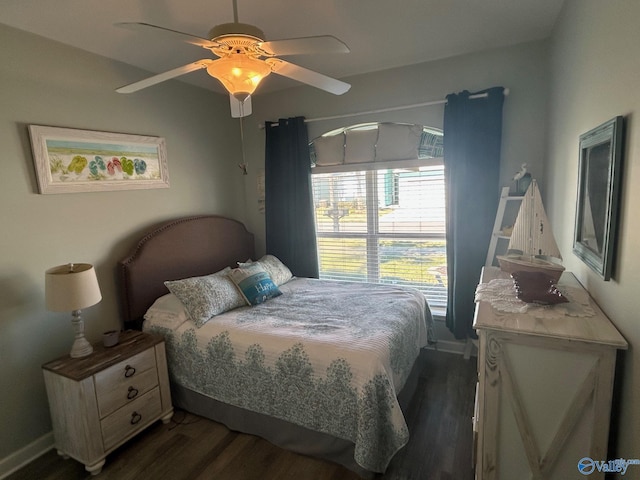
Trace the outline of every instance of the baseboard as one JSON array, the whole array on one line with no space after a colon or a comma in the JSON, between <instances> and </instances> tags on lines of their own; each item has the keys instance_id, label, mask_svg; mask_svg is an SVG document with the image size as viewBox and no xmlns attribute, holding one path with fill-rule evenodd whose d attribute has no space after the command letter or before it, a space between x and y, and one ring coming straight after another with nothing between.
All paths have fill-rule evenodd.
<instances>
[{"instance_id":1,"label":"baseboard","mask_svg":"<svg viewBox=\"0 0 640 480\"><path fill-rule=\"evenodd\" d=\"M430 345L424 348L450 353L463 355L465 359L477 356L477 341L469 339L465 340L458 340L453 338L448 331L445 330L446 334L451 339L439 339L440 336L436 328L436 337L438 337L437 343L434 345ZM433 318L435 323L444 325L446 321L446 318L443 311L439 312L433 312ZM446 327L442 326L442 330Z\"/></svg>"},{"instance_id":2,"label":"baseboard","mask_svg":"<svg viewBox=\"0 0 640 480\"><path fill-rule=\"evenodd\" d=\"M435 345L429 345L425 348L444 352L449 353L459 354L464 356L467 348L467 343L463 341L447 340L438 340Z\"/></svg>"},{"instance_id":3,"label":"baseboard","mask_svg":"<svg viewBox=\"0 0 640 480\"><path fill-rule=\"evenodd\" d=\"M0 480L5 478L42 455L54 447L54 441L53 432L50 432L42 436L23 448L0 460Z\"/></svg>"}]
</instances>

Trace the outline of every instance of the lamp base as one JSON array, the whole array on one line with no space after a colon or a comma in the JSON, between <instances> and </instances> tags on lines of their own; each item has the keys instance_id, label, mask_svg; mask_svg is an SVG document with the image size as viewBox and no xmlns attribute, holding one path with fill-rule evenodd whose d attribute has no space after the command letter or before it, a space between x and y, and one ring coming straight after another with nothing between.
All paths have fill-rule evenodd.
<instances>
[{"instance_id":1,"label":"lamp base","mask_svg":"<svg viewBox=\"0 0 640 480\"><path fill-rule=\"evenodd\" d=\"M84 357L89 355L93 352L93 348L91 344L86 340L83 336L82 338L76 338L72 346L70 354L71 357L74 358Z\"/></svg>"},{"instance_id":2,"label":"lamp base","mask_svg":"<svg viewBox=\"0 0 640 480\"><path fill-rule=\"evenodd\" d=\"M88 342L84 336L84 324L82 319L80 310L76 310L72 312L72 322L75 333L75 339L70 354L72 358L84 357L90 355L93 351L92 345Z\"/></svg>"}]
</instances>

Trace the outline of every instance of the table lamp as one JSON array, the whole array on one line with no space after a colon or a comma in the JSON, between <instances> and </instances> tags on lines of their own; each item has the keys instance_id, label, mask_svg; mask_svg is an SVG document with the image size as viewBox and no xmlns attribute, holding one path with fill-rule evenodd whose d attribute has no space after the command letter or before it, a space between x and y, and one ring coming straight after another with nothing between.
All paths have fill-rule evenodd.
<instances>
[{"instance_id":1,"label":"table lamp","mask_svg":"<svg viewBox=\"0 0 640 480\"><path fill-rule=\"evenodd\" d=\"M81 309L97 304L102 298L94 267L85 263L71 263L48 269L45 274L45 290L46 308L51 311L61 312L72 311L72 322L75 333L75 340L71 349L70 356L75 358L89 356L94 349L84 336L84 325L81 315Z\"/></svg>"}]
</instances>

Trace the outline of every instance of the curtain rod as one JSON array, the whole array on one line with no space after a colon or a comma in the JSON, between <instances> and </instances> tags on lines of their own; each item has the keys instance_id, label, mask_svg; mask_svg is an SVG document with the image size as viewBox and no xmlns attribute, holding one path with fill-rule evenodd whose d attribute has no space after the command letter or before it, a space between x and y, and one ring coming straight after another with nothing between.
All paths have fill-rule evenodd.
<instances>
[{"instance_id":1,"label":"curtain rod","mask_svg":"<svg viewBox=\"0 0 640 480\"><path fill-rule=\"evenodd\" d=\"M410 109L428 106L440 105L448 103L446 99L438 100L413 104L379 109L352 113L342 114L331 116L313 118L304 120L305 123L338 119L363 115ZM489 95L486 92L468 96L470 99L485 98ZM509 89L505 87L503 94L508 97L509 94ZM265 124L259 124L259 128L263 129L265 128ZM277 126L277 124L273 124L273 126Z\"/></svg>"}]
</instances>

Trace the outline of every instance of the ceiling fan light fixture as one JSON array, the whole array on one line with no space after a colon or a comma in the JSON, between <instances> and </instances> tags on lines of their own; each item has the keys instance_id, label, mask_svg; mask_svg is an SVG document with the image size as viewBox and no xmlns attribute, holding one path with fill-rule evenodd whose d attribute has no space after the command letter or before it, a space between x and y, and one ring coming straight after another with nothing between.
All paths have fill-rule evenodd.
<instances>
[{"instance_id":1,"label":"ceiling fan light fixture","mask_svg":"<svg viewBox=\"0 0 640 480\"><path fill-rule=\"evenodd\" d=\"M342 41L329 35L314 36L270 41L265 41L263 31L253 25L237 23L237 0L232 0L234 8L234 22L215 26L209 33L209 38L204 38L142 22L126 22L115 25L141 32L150 33L204 48L218 59L204 58L191 63L147 78L116 89L120 93L131 93L186 74L198 70L206 68L210 76L220 81L230 95L233 116L235 106L251 105L248 101L263 79L271 73L294 80L336 95L341 95L349 90L349 84L283 60L277 57L283 56L325 53L348 53L349 49ZM242 117L247 112L238 112Z\"/></svg>"},{"instance_id":2,"label":"ceiling fan light fixture","mask_svg":"<svg viewBox=\"0 0 640 480\"><path fill-rule=\"evenodd\" d=\"M231 95L241 101L245 99L255 91L261 80L271 73L271 67L263 61L243 54L232 54L214 61L207 66L207 70L208 74L219 80Z\"/></svg>"}]
</instances>

